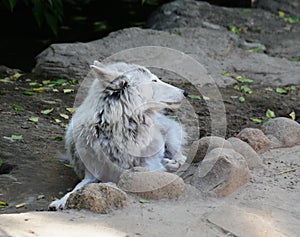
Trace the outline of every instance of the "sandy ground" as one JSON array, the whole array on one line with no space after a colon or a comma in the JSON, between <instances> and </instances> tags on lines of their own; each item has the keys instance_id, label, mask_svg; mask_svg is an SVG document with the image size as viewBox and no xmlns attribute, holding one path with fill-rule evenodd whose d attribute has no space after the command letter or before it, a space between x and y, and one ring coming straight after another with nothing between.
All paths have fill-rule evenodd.
<instances>
[{"instance_id":1,"label":"sandy ground","mask_svg":"<svg viewBox=\"0 0 300 237\"><path fill-rule=\"evenodd\" d=\"M109 214L97 214L86 211L67 210L62 212L30 212L18 214L0 214L0 237L12 236L16 237L23 236L63 236L68 237L87 236L114 236L118 237L141 236L203 236L207 237L214 236L269 237L285 236L294 237L300 237L300 145L290 148L280 148L272 150L263 154L264 167L252 172L252 179L250 183L229 197L217 199L210 197L205 197L192 187L188 186L185 194L177 200L168 200L152 201L148 204L141 204L138 197L130 197L127 205L124 209L114 211Z\"/></svg>"}]
</instances>

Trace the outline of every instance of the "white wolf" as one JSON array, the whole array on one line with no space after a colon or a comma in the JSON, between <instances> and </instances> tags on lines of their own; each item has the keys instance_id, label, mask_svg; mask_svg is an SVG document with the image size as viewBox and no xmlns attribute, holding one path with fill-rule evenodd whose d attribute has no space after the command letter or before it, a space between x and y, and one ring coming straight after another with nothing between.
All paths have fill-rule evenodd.
<instances>
[{"instance_id":1,"label":"white wolf","mask_svg":"<svg viewBox=\"0 0 300 237\"><path fill-rule=\"evenodd\" d=\"M91 72L94 76L94 80L83 103L76 109L66 133L66 148L68 157L77 174L82 180L74 189L59 200L53 201L48 208L54 210L63 209L70 194L87 184L93 182L118 182L119 177L124 170L137 166L145 167L150 170L175 171L185 162L186 158L181 152L185 134L179 123L159 112L166 108L177 108L187 92L161 81L145 67L123 63L116 63L105 65L96 60L92 66Z\"/></svg>"}]
</instances>

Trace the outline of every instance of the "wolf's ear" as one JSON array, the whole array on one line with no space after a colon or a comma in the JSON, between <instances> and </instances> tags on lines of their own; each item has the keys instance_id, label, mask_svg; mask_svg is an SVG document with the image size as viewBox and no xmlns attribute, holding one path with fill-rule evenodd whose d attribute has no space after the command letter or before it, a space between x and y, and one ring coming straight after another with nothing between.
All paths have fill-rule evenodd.
<instances>
[{"instance_id":1,"label":"wolf's ear","mask_svg":"<svg viewBox=\"0 0 300 237\"><path fill-rule=\"evenodd\" d=\"M110 89L114 91L121 91L127 87L128 85L128 79L125 75L121 75L123 76L120 76L114 80L110 83L109 88Z\"/></svg>"},{"instance_id":2,"label":"wolf's ear","mask_svg":"<svg viewBox=\"0 0 300 237\"><path fill-rule=\"evenodd\" d=\"M95 60L94 65L92 65L90 66L96 77L98 79L102 82L106 83L110 83L111 82L118 77L123 75L117 72L106 69L103 64L100 63L101 62L95 63L96 62ZM96 65L97 63L98 65ZM102 64L100 65L98 64Z\"/></svg>"}]
</instances>

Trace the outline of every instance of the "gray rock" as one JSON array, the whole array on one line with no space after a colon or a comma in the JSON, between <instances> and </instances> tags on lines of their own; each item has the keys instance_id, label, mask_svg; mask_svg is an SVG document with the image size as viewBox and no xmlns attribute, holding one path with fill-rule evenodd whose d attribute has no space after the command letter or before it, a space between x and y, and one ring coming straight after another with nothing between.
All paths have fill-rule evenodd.
<instances>
[{"instance_id":1,"label":"gray rock","mask_svg":"<svg viewBox=\"0 0 300 237\"><path fill-rule=\"evenodd\" d=\"M242 186L250 181L250 172L246 162L242 155L232 149L228 149L216 148L207 154L198 169L192 177L190 183L194 186L200 190L205 193L216 195L218 197L223 197L228 195L232 193Z\"/></svg>"},{"instance_id":2,"label":"gray rock","mask_svg":"<svg viewBox=\"0 0 300 237\"><path fill-rule=\"evenodd\" d=\"M298 17L300 13L300 4L299 0L279 1L281 0L256 0L254 6L255 7L267 10L275 14L278 14L278 11L283 11L287 16L291 16Z\"/></svg>"},{"instance_id":3,"label":"gray rock","mask_svg":"<svg viewBox=\"0 0 300 237\"><path fill-rule=\"evenodd\" d=\"M230 138L226 140L232 144L233 149L242 155L245 159L249 168L250 169L251 169L262 166L262 160L252 147L247 143L237 138L233 137Z\"/></svg>"},{"instance_id":4,"label":"gray rock","mask_svg":"<svg viewBox=\"0 0 300 237\"><path fill-rule=\"evenodd\" d=\"M111 184L103 183L93 183L89 184L78 190L75 193L71 194L67 201L66 206L67 208L78 209L86 209L95 212L104 214L112 211L113 210L123 208L126 204L127 197L126 193Z\"/></svg>"},{"instance_id":5,"label":"gray rock","mask_svg":"<svg viewBox=\"0 0 300 237\"><path fill-rule=\"evenodd\" d=\"M253 128L246 128L241 130L237 137L238 138L243 141L249 144L256 152L260 154L265 152L269 149L271 148L271 142L261 130Z\"/></svg>"},{"instance_id":6,"label":"gray rock","mask_svg":"<svg viewBox=\"0 0 300 237\"><path fill-rule=\"evenodd\" d=\"M128 193L137 195L143 198L148 199L153 199L157 200L166 198L170 199L179 197L185 190L185 186L184 181L180 177L175 174L171 173L163 172L140 170L136 169L132 171L125 171L121 176L118 185L119 188Z\"/></svg>"},{"instance_id":7,"label":"gray rock","mask_svg":"<svg viewBox=\"0 0 300 237\"><path fill-rule=\"evenodd\" d=\"M300 145L300 124L288 118L283 117L280 117L272 119L262 125L262 130L266 135L271 137L275 137L280 143L277 142L277 145L273 143L273 147L277 147L282 146L289 147L297 145ZM275 139L270 138L274 141Z\"/></svg>"},{"instance_id":8,"label":"gray rock","mask_svg":"<svg viewBox=\"0 0 300 237\"><path fill-rule=\"evenodd\" d=\"M190 151L187 157L187 162L190 163L196 163L202 161L206 155L208 153L212 150L216 148L233 148L230 142L226 141L224 138L215 136L209 136L207 137L202 137L202 138L198 140L193 142L190 148Z\"/></svg>"},{"instance_id":9,"label":"gray rock","mask_svg":"<svg viewBox=\"0 0 300 237\"><path fill-rule=\"evenodd\" d=\"M226 71L250 78L255 78L256 81L264 84L283 85L300 83L300 68L299 63L288 61L284 59L270 57L261 53L247 53L238 47L245 40L223 28L219 30L208 28L196 27L198 28L179 28L173 29L169 32L165 32L153 30L145 30L137 28L126 29L111 33L105 38L87 43L61 44L54 44L37 56L37 62L33 72L47 77L64 76L71 79L77 79L82 80L89 71L89 66L96 59L101 60L109 56L115 55L109 59L116 61L125 61L131 63L143 64L146 66L161 67L162 63L176 66L182 72L184 76L193 74L192 83L201 86L215 84L219 86L225 86L235 83L235 80L230 77L222 76L221 72ZM171 48L179 51L174 62L174 56L165 58L158 53L166 51L161 49L157 53L139 48L140 54L138 57L132 55L127 57L119 57L114 54L123 50L150 45ZM192 59L196 59L199 63L194 62L181 61L182 57L181 51ZM152 61L157 61L156 66L151 65ZM202 69L201 63L206 68Z\"/></svg>"},{"instance_id":10,"label":"gray rock","mask_svg":"<svg viewBox=\"0 0 300 237\"><path fill-rule=\"evenodd\" d=\"M178 0L165 4L151 16L148 22L148 26L154 29L167 30L174 28L203 27L208 23L214 25L220 26L222 28L228 28L234 25L237 29L241 29L239 36L245 39L245 41L252 43L259 43L266 46L266 48L258 46L261 52L265 51L271 55L293 59L300 58L300 45L299 41L300 33L300 25L287 22L278 16L278 10L282 10L288 14L299 17L299 1L295 0L283 2L279 0L266 0L256 1L257 5L260 9L242 10L239 8L228 8L211 5L205 2L193 0Z\"/></svg>"}]
</instances>

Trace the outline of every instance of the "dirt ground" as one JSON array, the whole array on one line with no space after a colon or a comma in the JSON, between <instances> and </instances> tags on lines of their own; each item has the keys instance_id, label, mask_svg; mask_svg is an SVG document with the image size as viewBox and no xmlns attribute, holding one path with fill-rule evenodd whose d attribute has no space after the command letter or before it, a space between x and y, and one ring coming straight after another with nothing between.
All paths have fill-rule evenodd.
<instances>
[{"instance_id":1,"label":"dirt ground","mask_svg":"<svg viewBox=\"0 0 300 237\"><path fill-rule=\"evenodd\" d=\"M47 210L47 206L54 197L59 197L74 186L78 180L73 171L69 166L58 159L64 155L64 143L63 138L68 119L63 118L65 114L71 117L71 112L65 108L72 108L76 92L79 87L78 82L63 81L58 78L46 81L42 78L34 78L34 75L26 74L18 78L2 74L0 80L0 112L1 116L0 125L0 159L3 163L0 170L0 201L7 202L9 206L0 208L0 213L8 213ZM266 112L269 108L278 116L289 117L290 113L294 111L296 115L300 114L300 90L299 86L285 94L276 93L276 88L247 84L254 91L250 94L245 94L232 86L220 89L226 109L227 123L226 137L234 136L242 129L248 127L260 127L261 123L253 122L250 118L266 119ZM200 137L210 135L210 119L205 100L196 98L188 98L199 118L200 130ZM197 92L191 85L182 84L182 88L197 96ZM41 90L31 95L25 95L24 91ZM12 135L22 135L22 139L12 139ZM49 109L54 110L46 115L40 112ZM34 117L39 117L38 121L34 122L27 120ZM245 98L244 102L239 101L240 96ZM14 206L24 203L19 209ZM22 106L24 110L18 110L18 106ZM296 121L300 122L300 115ZM236 85L242 86L241 82Z\"/></svg>"}]
</instances>

